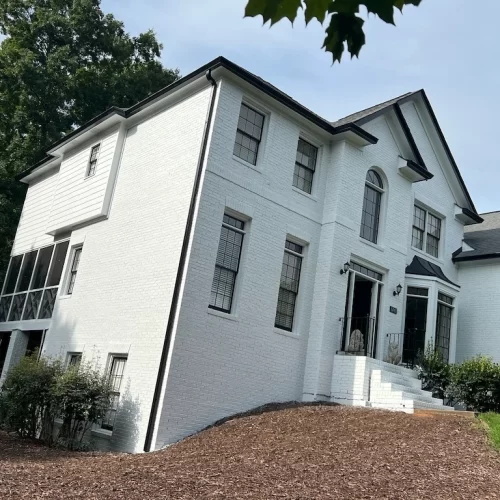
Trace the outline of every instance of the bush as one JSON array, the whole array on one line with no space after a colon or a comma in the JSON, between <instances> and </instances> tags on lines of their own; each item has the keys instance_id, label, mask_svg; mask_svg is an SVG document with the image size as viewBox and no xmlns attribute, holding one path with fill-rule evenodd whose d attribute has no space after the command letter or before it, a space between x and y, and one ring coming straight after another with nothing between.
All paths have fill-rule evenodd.
<instances>
[{"instance_id":1,"label":"bush","mask_svg":"<svg viewBox=\"0 0 500 500\"><path fill-rule=\"evenodd\" d=\"M57 359L37 358L37 353L22 359L18 366L10 370L0 391L0 424L16 432L22 437L42 440L49 445L57 444L70 449L82 449L84 436L90 428L104 417L110 405L110 388L106 378L96 370L87 365L76 366L65 369L62 362ZM56 419L63 420L56 436L54 431Z\"/></svg>"},{"instance_id":2,"label":"bush","mask_svg":"<svg viewBox=\"0 0 500 500\"><path fill-rule=\"evenodd\" d=\"M486 412L491 411L496 412L500 411L500 366L492 361L492 359L484 356L478 356L451 367L451 382L447 392L452 397L458 401L466 405L468 409L480 412Z\"/></svg>"},{"instance_id":3,"label":"bush","mask_svg":"<svg viewBox=\"0 0 500 500\"><path fill-rule=\"evenodd\" d=\"M422 387L424 390L431 391L433 396L442 399L452 399L448 393L448 388L450 384L451 366L443 360L441 354L434 347L433 343L430 342L423 353L419 353L414 370L415 369L418 373L419 378L422 382ZM452 402L448 400L448 405Z\"/></svg>"},{"instance_id":4,"label":"bush","mask_svg":"<svg viewBox=\"0 0 500 500\"><path fill-rule=\"evenodd\" d=\"M4 426L17 432L21 437L34 439L39 437L44 440L51 442L53 430L54 414L53 388L56 380L64 371L61 361L53 361L43 358L37 360L38 352L23 358L20 363L9 371L0 392L0 423Z\"/></svg>"}]
</instances>

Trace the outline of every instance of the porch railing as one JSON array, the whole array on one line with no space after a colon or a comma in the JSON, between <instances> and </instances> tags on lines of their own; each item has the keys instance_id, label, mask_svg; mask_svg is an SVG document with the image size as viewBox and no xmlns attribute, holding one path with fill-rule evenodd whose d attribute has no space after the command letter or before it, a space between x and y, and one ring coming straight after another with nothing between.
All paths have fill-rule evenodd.
<instances>
[{"instance_id":1,"label":"porch railing","mask_svg":"<svg viewBox=\"0 0 500 500\"><path fill-rule=\"evenodd\" d=\"M384 359L384 361L394 364L401 364L411 368L415 366L418 358L424 347L425 331L420 330L415 328L416 329L409 329L401 333L388 333L386 336L388 340L386 344L386 353Z\"/></svg>"},{"instance_id":2,"label":"porch railing","mask_svg":"<svg viewBox=\"0 0 500 500\"><path fill-rule=\"evenodd\" d=\"M362 317L348 317L341 319L342 323L342 338L341 351L353 355L374 357L375 351L376 318L368 316Z\"/></svg>"}]
</instances>

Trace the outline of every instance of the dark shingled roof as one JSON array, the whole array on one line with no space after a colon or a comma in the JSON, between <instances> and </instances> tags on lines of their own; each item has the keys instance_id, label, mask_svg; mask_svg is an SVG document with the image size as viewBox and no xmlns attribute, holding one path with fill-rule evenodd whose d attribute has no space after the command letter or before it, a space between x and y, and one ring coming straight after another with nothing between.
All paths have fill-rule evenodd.
<instances>
[{"instance_id":1,"label":"dark shingled roof","mask_svg":"<svg viewBox=\"0 0 500 500\"><path fill-rule=\"evenodd\" d=\"M453 258L456 262L472 260L479 260L500 257L500 212L492 212L481 215L485 222L469 226L465 228L464 243L472 248L473 250L464 251L462 248L453 253Z\"/></svg>"},{"instance_id":2,"label":"dark shingled roof","mask_svg":"<svg viewBox=\"0 0 500 500\"><path fill-rule=\"evenodd\" d=\"M414 257L410 265L406 267L405 273L408 274L435 277L440 279L455 286L459 286L447 278L439 266L428 261L418 256L414 256Z\"/></svg>"},{"instance_id":3,"label":"dark shingled roof","mask_svg":"<svg viewBox=\"0 0 500 500\"><path fill-rule=\"evenodd\" d=\"M409 96L415 92L409 92L400 96L378 104L373 106L357 112L342 118L331 123L335 126L340 126L349 123L354 123L379 111L385 108L392 106L400 100Z\"/></svg>"}]
</instances>

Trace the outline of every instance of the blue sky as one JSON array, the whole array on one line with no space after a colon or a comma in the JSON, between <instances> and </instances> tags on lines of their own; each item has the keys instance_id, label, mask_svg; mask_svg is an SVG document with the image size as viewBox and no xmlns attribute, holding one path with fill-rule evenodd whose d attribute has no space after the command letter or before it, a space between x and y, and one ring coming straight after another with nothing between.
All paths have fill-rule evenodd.
<instances>
[{"instance_id":1,"label":"blue sky","mask_svg":"<svg viewBox=\"0 0 500 500\"><path fill-rule=\"evenodd\" d=\"M500 181L499 161L494 146L498 141L496 121L500 107L496 92L500 87L500 36L498 32L499 0L483 0L481 9L472 7L470 0L424 0L419 8L408 6L403 16L397 15L397 27L389 26L371 15L365 24L368 44L361 52L360 59L346 59L340 64L331 65L331 58L321 50L324 28L314 21L305 29L303 17L299 17L293 26L285 20L271 28L262 26L262 19L243 19L246 0L140 0L102 0L102 8L124 22L127 30L133 35L152 27L164 45L162 59L166 66L179 68L182 74L186 74L219 55L223 55L269 81L323 117L332 120L412 90L425 89L478 210L482 212L500 209L499 185Z\"/></svg>"}]
</instances>

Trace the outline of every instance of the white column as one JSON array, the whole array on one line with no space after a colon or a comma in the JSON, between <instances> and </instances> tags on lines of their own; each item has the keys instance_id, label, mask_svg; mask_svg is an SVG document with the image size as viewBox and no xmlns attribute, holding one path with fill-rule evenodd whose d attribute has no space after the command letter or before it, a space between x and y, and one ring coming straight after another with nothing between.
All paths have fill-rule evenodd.
<instances>
[{"instance_id":1,"label":"white column","mask_svg":"<svg viewBox=\"0 0 500 500\"><path fill-rule=\"evenodd\" d=\"M0 386L1 386L10 369L18 364L25 355L30 335L20 330L13 330L11 334L10 340L4 365L2 373L0 377Z\"/></svg>"}]
</instances>

